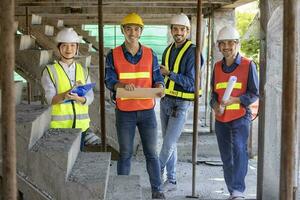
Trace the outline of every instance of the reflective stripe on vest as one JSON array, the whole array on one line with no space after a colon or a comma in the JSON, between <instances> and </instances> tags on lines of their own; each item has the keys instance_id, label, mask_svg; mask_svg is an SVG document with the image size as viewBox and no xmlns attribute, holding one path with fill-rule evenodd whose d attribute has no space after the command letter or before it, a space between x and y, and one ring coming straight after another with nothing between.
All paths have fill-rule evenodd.
<instances>
[{"instance_id":1,"label":"reflective stripe on vest","mask_svg":"<svg viewBox=\"0 0 300 200\"><path fill-rule=\"evenodd\" d=\"M151 49L141 45L142 55L138 63L134 64L127 61L124 55L123 51L122 46L120 46L113 49L113 60L115 68L118 78L121 83L127 84L131 83L135 85L135 87L144 88L152 88L152 64L153 60L152 51ZM155 104L153 98L116 98L116 105L119 110L126 111L132 111L145 110L153 108Z\"/></svg>"},{"instance_id":2,"label":"reflective stripe on vest","mask_svg":"<svg viewBox=\"0 0 300 200\"><path fill-rule=\"evenodd\" d=\"M166 94L172 96L190 100L193 100L194 98L194 94L193 92L181 91L175 90L175 87L176 83L167 76L166 75L164 81L166 86L165 93ZM192 42L191 41L187 41L182 48L178 54L175 60L173 67L172 72L177 74L179 71L180 66L180 62L184 54L187 50L192 44ZM169 61L170 54L172 47L174 44L174 43L168 47L165 58L165 66L167 70L170 70ZM200 96L202 94L202 90L200 88L199 93Z\"/></svg>"},{"instance_id":3,"label":"reflective stripe on vest","mask_svg":"<svg viewBox=\"0 0 300 200\"><path fill-rule=\"evenodd\" d=\"M246 93L248 78L250 63L251 61L247 59L242 57L240 65L236 67L236 68L233 72L229 73L224 73L222 69L222 61L220 61L215 64L214 75L214 90L218 95L218 102L220 103L222 100L223 95L227 87L230 76L235 76L237 77L237 81L234 86L234 88L231 94L231 96L236 97L238 97ZM230 106L226 106L225 109L224 113L221 117L216 115L216 120L223 122L227 122L240 118L246 114L246 110L245 107L241 106L241 104L231 104Z\"/></svg>"},{"instance_id":4,"label":"reflective stripe on vest","mask_svg":"<svg viewBox=\"0 0 300 200\"><path fill-rule=\"evenodd\" d=\"M83 105L80 103L72 102L70 103L61 103L53 105L52 106L51 120L50 127L53 128L80 128L84 131L89 128L90 119L88 113L88 105ZM56 63L46 67L49 73L51 79L56 89L56 93L59 94L64 92L72 88L71 82L70 81L62 66L58 63ZM76 67L75 74L76 74L75 81L81 81L84 85L88 76L86 72L81 65L76 63Z\"/></svg>"}]
</instances>

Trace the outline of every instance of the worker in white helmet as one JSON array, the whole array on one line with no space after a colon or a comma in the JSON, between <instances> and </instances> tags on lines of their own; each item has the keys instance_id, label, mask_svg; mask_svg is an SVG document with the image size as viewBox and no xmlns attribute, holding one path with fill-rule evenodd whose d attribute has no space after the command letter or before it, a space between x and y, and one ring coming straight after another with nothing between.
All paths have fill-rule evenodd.
<instances>
[{"instance_id":1,"label":"worker in white helmet","mask_svg":"<svg viewBox=\"0 0 300 200\"><path fill-rule=\"evenodd\" d=\"M76 93L72 93L71 90L74 86L89 83L91 83L87 68L81 67L81 64L74 61L74 58L78 52L80 39L76 32L71 28L65 28L59 32L56 37L57 47L61 57L59 61L51 65L47 65L43 71L41 80L45 93L47 103L51 105L51 119L50 128L80 128L82 131L81 150L85 144L91 144L95 145L100 143L100 138L90 131L89 127L90 125L90 120L88 112L88 107L92 102L94 98L93 90L88 91L85 96L80 96Z\"/></svg>"},{"instance_id":2,"label":"worker in white helmet","mask_svg":"<svg viewBox=\"0 0 300 200\"><path fill-rule=\"evenodd\" d=\"M106 86L112 93L116 93L117 88L124 88L125 90L132 91L136 88L141 88L164 87L163 77L161 75L157 57L151 48L145 46L140 44L139 40L144 27L143 19L137 13L132 13L125 16L121 22L121 30L124 36L125 40L123 44L115 48L109 52L106 58L105 77L105 82ZM160 169L158 156L156 151L157 145L157 123L154 109L155 101L153 98L142 98L136 99L120 98L116 98L116 126L120 151L120 155L117 166L117 171L118 175L129 175L131 170L131 160L133 153L133 147L136 128L138 128L141 139L144 152L146 159L147 171L149 175L153 199L166 199L161 189Z\"/></svg>"},{"instance_id":3,"label":"worker in white helmet","mask_svg":"<svg viewBox=\"0 0 300 200\"><path fill-rule=\"evenodd\" d=\"M190 31L190 21L185 14L180 14L172 17L170 23L170 30L174 40L164 51L162 59L161 72L164 76L165 88L165 97L162 98L160 102L160 114L163 142L159 157L161 166L162 179L164 179L165 167L167 172L167 179L164 183L164 190L169 191L176 190L177 186L176 174L177 152L177 142L182 132L186 119L189 107L191 106L194 99L195 81L195 63L196 47L188 38ZM201 55L201 66L203 63L203 59ZM200 90L198 94L202 94Z\"/></svg>"},{"instance_id":4,"label":"worker in white helmet","mask_svg":"<svg viewBox=\"0 0 300 200\"><path fill-rule=\"evenodd\" d=\"M210 104L215 113L215 129L220 153L223 164L224 177L230 195L229 199L244 199L245 183L245 177L247 173L248 165L248 161L247 142L249 134L251 118L251 112L249 108L249 105L255 102L259 96L259 85L257 71L255 63L251 60L242 56L239 52L240 42L239 44L240 36L236 29L230 26L224 26L219 32L217 38L217 43L219 50L223 55L223 59L217 62L215 65L211 81L211 88L212 88ZM231 76L235 76L237 80L233 88L231 95L228 100L222 100L228 81Z\"/></svg>"}]
</instances>

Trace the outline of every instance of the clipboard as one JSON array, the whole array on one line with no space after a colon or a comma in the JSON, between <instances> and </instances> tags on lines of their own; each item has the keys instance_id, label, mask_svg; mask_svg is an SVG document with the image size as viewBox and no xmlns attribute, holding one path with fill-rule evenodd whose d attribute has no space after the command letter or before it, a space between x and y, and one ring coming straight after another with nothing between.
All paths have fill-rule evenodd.
<instances>
[{"instance_id":1,"label":"clipboard","mask_svg":"<svg viewBox=\"0 0 300 200\"><path fill-rule=\"evenodd\" d=\"M125 90L124 88L117 88L116 94L116 98L159 98L158 94L164 92L164 88L136 88L132 91Z\"/></svg>"}]
</instances>

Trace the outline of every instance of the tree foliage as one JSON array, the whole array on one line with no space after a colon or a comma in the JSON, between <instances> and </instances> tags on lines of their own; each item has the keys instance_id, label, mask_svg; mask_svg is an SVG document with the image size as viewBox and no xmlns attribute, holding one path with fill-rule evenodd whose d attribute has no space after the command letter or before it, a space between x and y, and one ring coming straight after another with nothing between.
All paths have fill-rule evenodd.
<instances>
[{"instance_id":1,"label":"tree foliage","mask_svg":"<svg viewBox=\"0 0 300 200\"><path fill-rule=\"evenodd\" d=\"M237 12L236 15L236 26L241 36L241 52L247 57L252 58L258 65L259 61L259 56L260 42L258 38L251 37L247 39L244 39L243 37L248 30L256 14L251 12Z\"/></svg>"}]
</instances>

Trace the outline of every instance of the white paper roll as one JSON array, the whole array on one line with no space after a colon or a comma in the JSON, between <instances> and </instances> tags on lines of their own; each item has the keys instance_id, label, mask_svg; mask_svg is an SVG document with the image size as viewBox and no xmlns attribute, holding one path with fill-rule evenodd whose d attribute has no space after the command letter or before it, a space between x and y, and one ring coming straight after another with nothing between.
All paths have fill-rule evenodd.
<instances>
[{"instance_id":1,"label":"white paper roll","mask_svg":"<svg viewBox=\"0 0 300 200\"><path fill-rule=\"evenodd\" d=\"M228 79L228 84L225 91L222 99L223 101L227 101L229 98L231 94L235 84L237 80L237 77L235 76L230 76L229 81Z\"/></svg>"}]
</instances>

